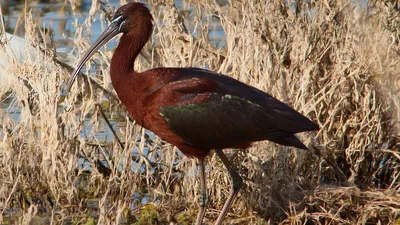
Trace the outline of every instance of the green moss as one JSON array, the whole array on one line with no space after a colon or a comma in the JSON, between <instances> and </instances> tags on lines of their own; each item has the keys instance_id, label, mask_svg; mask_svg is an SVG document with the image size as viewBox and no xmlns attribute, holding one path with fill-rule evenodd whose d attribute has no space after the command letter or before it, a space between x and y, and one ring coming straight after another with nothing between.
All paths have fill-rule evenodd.
<instances>
[{"instance_id":1,"label":"green moss","mask_svg":"<svg viewBox=\"0 0 400 225\"><path fill-rule=\"evenodd\" d=\"M104 109L108 109L110 106L110 101L108 100L102 100L100 104L103 110Z\"/></svg>"},{"instance_id":2,"label":"green moss","mask_svg":"<svg viewBox=\"0 0 400 225\"><path fill-rule=\"evenodd\" d=\"M152 204L149 204L145 206L140 210L140 214L138 216L138 221L133 225L143 225L158 224L160 220L159 217L156 206Z\"/></svg>"},{"instance_id":3,"label":"green moss","mask_svg":"<svg viewBox=\"0 0 400 225\"><path fill-rule=\"evenodd\" d=\"M4 219L3 224L6 225L12 224L11 221L7 220L5 220Z\"/></svg>"},{"instance_id":4,"label":"green moss","mask_svg":"<svg viewBox=\"0 0 400 225\"><path fill-rule=\"evenodd\" d=\"M194 222L193 218L196 218L198 212L197 209L189 209L189 210L181 212L175 216L176 221L177 219L177 224L186 225L194 224L192 223Z\"/></svg>"},{"instance_id":5,"label":"green moss","mask_svg":"<svg viewBox=\"0 0 400 225\"><path fill-rule=\"evenodd\" d=\"M85 225L92 225L96 224L95 219L92 217L91 217L87 219L86 223L83 224Z\"/></svg>"}]
</instances>

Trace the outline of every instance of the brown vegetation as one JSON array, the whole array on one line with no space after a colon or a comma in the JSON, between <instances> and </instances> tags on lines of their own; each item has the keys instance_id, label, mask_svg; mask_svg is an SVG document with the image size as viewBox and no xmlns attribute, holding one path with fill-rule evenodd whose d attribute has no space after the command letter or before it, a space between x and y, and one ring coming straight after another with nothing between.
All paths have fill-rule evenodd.
<instances>
[{"instance_id":1,"label":"brown vegetation","mask_svg":"<svg viewBox=\"0 0 400 225\"><path fill-rule=\"evenodd\" d=\"M156 27L151 40L146 46L136 65L139 71L158 66L201 67L229 75L270 93L318 123L321 128L320 132L303 134L301 138L307 142L313 153L264 142L257 144L245 151L232 150L231 158L246 182L226 221L230 224L400 224L400 218L400 75L400 12L396 1L377 1L361 7L353 1L287 1L234 1L220 6L214 1L197 1L184 1L185 11L178 11L171 1L150 1ZM26 223L41 221L57 223L94 224L136 223L141 224L193 223L197 210L199 181L196 177L196 162L183 156L178 150L147 133L130 119L113 95L108 70L112 49L106 49L95 56L98 64L91 80L81 80L82 85L76 85L68 96L59 96L70 69L54 60L52 51L44 51L35 44L38 40L33 28L37 26L27 10L26 23L26 40L45 56L20 62L10 59L10 65L0 77L0 98L13 98L10 104L22 108L18 121L12 120L7 110L0 111L0 223ZM230 189L230 180L227 172L214 155L209 155L207 168L210 206L206 216L209 224L214 220ZM101 142L94 136L108 125L101 115L103 111L110 117L124 124L117 132L122 144L113 137L113 142ZM83 24L74 24L77 28L75 46L80 54L88 48L88 39L82 35L90 32L90 18ZM211 43L210 31L216 23L220 23L225 32L226 44L221 50ZM86 126L92 126L84 136L80 135ZM93 3L91 13L101 13Z\"/></svg>"}]
</instances>

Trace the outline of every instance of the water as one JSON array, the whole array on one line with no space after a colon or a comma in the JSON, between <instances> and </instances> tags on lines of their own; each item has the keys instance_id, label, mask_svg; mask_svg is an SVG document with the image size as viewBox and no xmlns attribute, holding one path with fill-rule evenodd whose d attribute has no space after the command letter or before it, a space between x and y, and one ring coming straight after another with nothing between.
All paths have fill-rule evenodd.
<instances>
[{"instance_id":1,"label":"water","mask_svg":"<svg viewBox=\"0 0 400 225\"><path fill-rule=\"evenodd\" d=\"M38 26L46 29L46 32L51 31L53 38L54 44L57 49L65 49L70 52L73 48L73 41L76 29L74 25L76 19L79 24L83 24L88 15L92 1L85 0L81 2L80 6L76 8L76 15L72 14L70 2L65 3L63 0L37 0L30 3L29 8ZM24 15L25 7L25 1L9 0L0 0L1 3L5 30L10 33L14 33L18 36L24 36L22 15ZM81 131L81 136L85 138L93 138L98 139L92 141L106 142L110 142L114 140L113 135L109 127L104 122L101 126L101 129L93 135L92 132L92 126L90 122L90 118L85 118L85 129ZM226 43L222 40L225 34L217 19L214 18L209 30L212 44L220 47ZM0 110L7 113L13 120L18 121L20 114L20 108L16 105L11 105L11 99L7 99L0 102ZM97 13L95 19L92 23L90 29L90 36L85 38L90 38L93 43L105 28L105 24L103 24L100 18L101 13ZM178 9L186 12L191 9L186 9L182 1L174 1ZM116 130L126 125L110 119L111 123ZM107 0L112 7L117 8L120 4L120 0ZM110 48L118 42L114 40L109 43ZM227 0L217 1L222 5L227 4ZM189 21L194 15L189 14ZM188 21L189 28L192 22Z\"/></svg>"},{"instance_id":2,"label":"water","mask_svg":"<svg viewBox=\"0 0 400 225\"><path fill-rule=\"evenodd\" d=\"M78 9L76 17L72 15L70 3L65 4L64 1L58 0L36 0L31 3L29 7L35 17L35 21L42 27L53 31L55 44L56 48L64 47L71 48L73 45L73 40L76 30L73 24L76 18L79 24L83 23L87 17L91 6L92 1L84 0ZM19 20L25 9L25 1L0 0L4 17L6 31L12 33L16 32L18 36L23 36L22 25L17 22ZM213 18L209 32L210 32L211 43L221 47L224 43L223 38L225 34L217 19ZM93 43L104 29L104 24L101 23L100 17L100 13L97 13L95 20L91 25L91 39ZM182 1L175 1L176 8L183 12L187 11ZM116 8L121 5L119 0L108 0L108 2L112 7ZM217 1L220 5L224 5L229 2L226 0ZM195 15L189 14L189 25L194 16Z\"/></svg>"}]
</instances>

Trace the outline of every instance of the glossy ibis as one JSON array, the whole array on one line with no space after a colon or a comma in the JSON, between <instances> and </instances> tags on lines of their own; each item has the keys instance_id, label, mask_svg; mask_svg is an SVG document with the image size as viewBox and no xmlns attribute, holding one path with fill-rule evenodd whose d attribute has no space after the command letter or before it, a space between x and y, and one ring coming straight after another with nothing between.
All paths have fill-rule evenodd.
<instances>
[{"instance_id":1,"label":"glossy ibis","mask_svg":"<svg viewBox=\"0 0 400 225\"><path fill-rule=\"evenodd\" d=\"M83 66L95 52L115 36L122 33L119 43L112 57L110 72L112 83L121 101L139 125L150 130L166 141L178 147L184 154L198 159L201 182L201 190L200 207L196 224L201 224L205 213L206 205L206 183L204 159L213 148L231 175L233 188L215 224L221 224L242 184L242 178L231 165L221 149L230 148L245 148L257 141L268 140L283 145L296 147L302 149L308 149L305 145L293 135L298 132L318 130L317 125L290 107L264 92L230 77L207 70L195 68L155 68L141 73L134 70L134 61L151 35L153 27L150 11L143 3L128 3L117 10L109 26L87 52L76 66L75 70L71 76L68 85L69 90Z\"/></svg>"}]
</instances>

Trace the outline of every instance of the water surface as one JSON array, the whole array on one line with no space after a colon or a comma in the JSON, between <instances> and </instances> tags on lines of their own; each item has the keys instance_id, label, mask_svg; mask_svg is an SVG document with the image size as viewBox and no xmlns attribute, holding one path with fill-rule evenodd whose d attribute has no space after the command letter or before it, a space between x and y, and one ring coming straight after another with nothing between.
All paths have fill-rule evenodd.
<instances>
[{"instance_id":1,"label":"water surface","mask_svg":"<svg viewBox=\"0 0 400 225\"><path fill-rule=\"evenodd\" d=\"M73 23L83 24L88 15L92 2L87 0L79 1L76 8L76 15L73 15L72 9L69 1L53 0L41 0L37 1L32 1L28 7L37 25L41 28L45 28L45 32L51 34L53 41L55 47L63 51L72 52L76 29ZM24 37L24 22L23 17L26 6L25 1L9 0L0 0L4 23L5 31L19 36ZM223 36L224 38L224 32L216 18L213 18L209 31L212 44L220 47L224 45ZM85 32L86 38L90 38L93 43L105 28L106 25L100 17L102 13L97 13L88 33ZM4 111L15 121L19 120L20 108L16 105L12 105L11 99L3 99L0 103L0 110ZM104 123L99 131L95 133L94 137L100 142L108 142L113 141L113 135L109 127ZM191 21L195 16L190 7L182 1L175 1L176 8L188 16L188 21L186 21L188 28L192 26ZM85 118L85 129L81 131L81 136L86 138L92 136L90 118ZM122 127L126 125L110 118L110 121L117 131ZM120 0L109 0L106 2L115 8L120 6ZM111 49L118 41L114 39L108 44ZM227 4L227 0L221 0L217 2L222 5ZM195 36L196 31L193 31Z\"/></svg>"}]
</instances>

